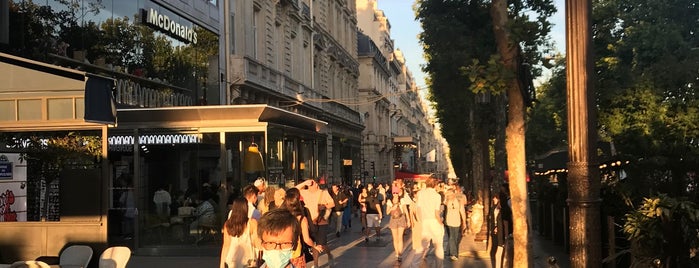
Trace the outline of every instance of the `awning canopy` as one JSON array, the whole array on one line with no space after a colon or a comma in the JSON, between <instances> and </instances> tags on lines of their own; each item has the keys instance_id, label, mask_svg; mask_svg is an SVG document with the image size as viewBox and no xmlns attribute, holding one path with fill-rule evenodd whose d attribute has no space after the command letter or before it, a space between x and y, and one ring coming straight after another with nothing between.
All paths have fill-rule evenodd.
<instances>
[{"instance_id":1,"label":"awning canopy","mask_svg":"<svg viewBox=\"0 0 699 268\"><path fill-rule=\"evenodd\" d=\"M425 180L431 177L433 175L431 174L425 174L415 173L404 171L396 171L395 174L395 178L398 179L404 179L421 180Z\"/></svg>"},{"instance_id":2,"label":"awning canopy","mask_svg":"<svg viewBox=\"0 0 699 268\"><path fill-rule=\"evenodd\" d=\"M126 129L149 128L217 128L266 125L268 123L283 125L316 132L320 132L328 123L265 104L252 104L250 105L193 106L153 108L130 108L117 110L118 118L117 127Z\"/></svg>"},{"instance_id":3,"label":"awning canopy","mask_svg":"<svg viewBox=\"0 0 699 268\"><path fill-rule=\"evenodd\" d=\"M402 143L417 144L418 142L418 141L415 137L409 136L395 136L393 137L394 143Z\"/></svg>"},{"instance_id":4,"label":"awning canopy","mask_svg":"<svg viewBox=\"0 0 699 268\"><path fill-rule=\"evenodd\" d=\"M115 103L112 92L115 83L112 79L75 70L6 54L0 52L0 99L0 131L21 131L71 129L99 129L105 124L113 124L116 119Z\"/></svg>"}]
</instances>

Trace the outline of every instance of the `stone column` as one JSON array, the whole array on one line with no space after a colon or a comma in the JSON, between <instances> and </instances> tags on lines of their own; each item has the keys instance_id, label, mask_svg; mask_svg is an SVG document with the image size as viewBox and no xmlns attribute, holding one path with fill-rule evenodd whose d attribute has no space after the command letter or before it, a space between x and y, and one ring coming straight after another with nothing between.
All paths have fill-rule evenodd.
<instances>
[{"instance_id":1,"label":"stone column","mask_svg":"<svg viewBox=\"0 0 699 268\"><path fill-rule=\"evenodd\" d=\"M600 202L600 183L598 163L596 162L597 122L596 107L594 98L593 77L594 76L592 50L591 17L591 0L566 0L565 12L566 22L566 77L568 116L568 153L569 157L568 168L568 196L570 231L570 262L572 268L585 267L601 267Z\"/></svg>"}]
</instances>

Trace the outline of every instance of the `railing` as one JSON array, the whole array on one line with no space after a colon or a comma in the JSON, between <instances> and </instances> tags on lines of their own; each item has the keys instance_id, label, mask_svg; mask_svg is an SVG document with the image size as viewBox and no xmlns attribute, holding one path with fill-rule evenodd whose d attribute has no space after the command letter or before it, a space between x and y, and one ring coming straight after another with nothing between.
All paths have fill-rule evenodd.
<instances>
[{"instance_id":1,"label":"railing","mask_svg":"<svg viewBox=\"0 0 699 268\"><path fill-rule=\"evenodd\" d=\"M302 2L301 12L302 16L309 20L311 19L311 11L309 5L304 2Z\"/></svg>"},{"instance_id":2,"label":"railing","mask_svg":"<svg viewBox=\"0 0 699 268\"><path fill-rule=\"evenodd\" d=\"M346 106L333 102L325 102L323 105L323 110L337 117L346 119L352 122L360 123L360 116L358 112L353 110Z\"/></svg>"},{"instance_id":3,"label":"railing","mask_svg":"<svg viewBox=\"0 0 699 268\"><path fill-rule=\"evenodd\" d=\"M247 57L233 57L231 64L234 69L241 70L237 74L241 80L239 83L247 82L259 85L273 90L285 97L298 100L305 105L313 107L324 111L336 117L346 119L352 122L360 123L360 116L358 112L344 105L333 102L322 102L319 100L327 100L327 98L315 90L302 84L295 80L267 66Z\"/></svg>"}]
</instances>

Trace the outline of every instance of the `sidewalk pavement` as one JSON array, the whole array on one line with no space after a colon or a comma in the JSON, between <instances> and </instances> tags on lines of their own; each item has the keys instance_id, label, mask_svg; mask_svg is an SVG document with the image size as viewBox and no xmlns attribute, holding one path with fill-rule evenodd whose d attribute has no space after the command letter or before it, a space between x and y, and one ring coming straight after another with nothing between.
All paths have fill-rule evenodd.
<instances>
[{"instance_id":1,"label":"sidewalk pavement","mask_svg":"<svg viewBox=\"0 0 699 268\"><path fill-rule=\"evenodd\" d=\"M420 268L436 267L437 260L431 251L423 261L416 259L411 249L412 245L409 233L403 236L404 248L403 262L396 262L390 230L386 226L389 221L385 221L379 241L375 241L372 233L372 239L369 243L365 242L360 227L355 224L354 228L341 233L339 239L332 231L328 237L329 242L334 258L335 267L416 267ZM145 256L133 255L126 268L153 268L166 267L170 268L187 267L218 267L219 256L213 252L211 256ZM569 256L561 245L556 245L551 241L533 232L531 242L534 267L539 268L550 268L555 267L566 268L570 267ZM458 261L443 260L444 267L462 267L491 268L490 256L485 243L481 241L474 241L474 235L468 234L462 239L459 248L459 257ZM322 255L319 259L319 267L329 267L327 255ZM558 260L558 266L551 266L546 261L551 255ZM410 260L417 260L416 265L410 265ZM217 252L221 248L212 248ZM314 263L309 262L308 268Z\"/></svg>"}]
</instances>

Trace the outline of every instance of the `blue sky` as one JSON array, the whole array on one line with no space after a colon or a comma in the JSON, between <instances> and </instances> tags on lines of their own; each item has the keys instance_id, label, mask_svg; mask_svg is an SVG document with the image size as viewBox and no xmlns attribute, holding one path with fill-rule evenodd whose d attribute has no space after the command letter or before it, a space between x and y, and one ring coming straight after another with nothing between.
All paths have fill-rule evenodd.
<instances>
[{"instance_id":1,"label":"blue sky","mask_svg":"<svg viewBox=\"0 0 699 268\"><path fill-rule=\"evenodd\" d=\"M425 76L422 72L420 66L425 63L422 53L422 48L419 43L417 36L422 30L415 17L412 7L414 1L410 0L377 0L379 9L383 10L391 25L391 35L395 42L395 47L399 49L404 53L409 70L411 71L419 88L424 88L425 84L424 80ZM556 43L557 50L564 54L565 48L565 31L564 8L564 0L554 0L558 12L549 19L554 24L551 35L552 40Z\"/></svg>"}]
</instances>

